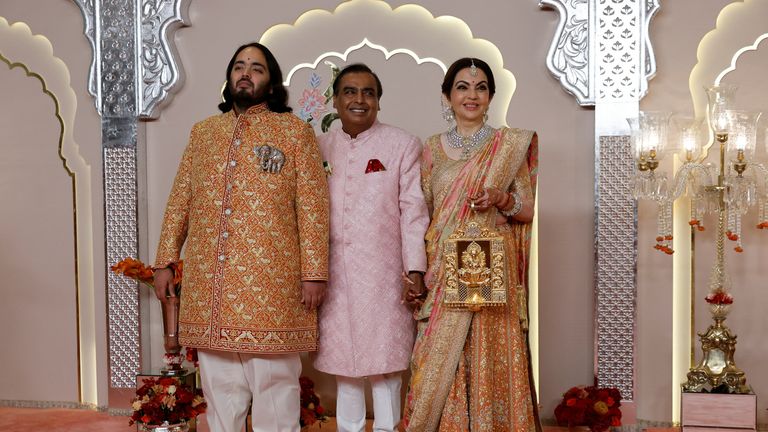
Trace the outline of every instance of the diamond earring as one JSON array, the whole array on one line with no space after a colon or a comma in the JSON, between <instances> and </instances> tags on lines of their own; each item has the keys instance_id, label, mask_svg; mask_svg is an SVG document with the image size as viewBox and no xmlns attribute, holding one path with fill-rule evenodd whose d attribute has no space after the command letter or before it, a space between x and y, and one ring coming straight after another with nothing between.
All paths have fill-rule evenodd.
<instances>
[{"instance_id":1,"label":"diamond earring","mask_svg":"<svg viewBox=\"0 0 768 432\"><path fill-rule=\"evenodd\" d=\"M454 112L451 106L445 103L444 99L441 98L441 113L444 120L449 124L453 122L455 118Z\"/></svg>"}]
</instances>

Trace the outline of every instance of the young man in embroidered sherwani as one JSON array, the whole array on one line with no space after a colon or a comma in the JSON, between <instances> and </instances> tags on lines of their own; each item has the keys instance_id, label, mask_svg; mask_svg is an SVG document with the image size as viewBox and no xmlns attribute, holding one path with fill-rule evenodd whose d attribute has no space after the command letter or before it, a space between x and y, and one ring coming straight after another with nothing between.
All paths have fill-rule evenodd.
<instances>
[{"instance_id":1,"label":"young man in embroidered sherwani","mask_svg":"<svg viewBox=\"0 0 768 432\"><path fill-rule=\"evenodd\" d=\"M364 431L365 421L364 378L368 379L373 389L374 431L394 431L401 417L401 372L408 368L414 337L414 321L406 303L404 289L413 288L414 293L423 291L423 273L426 269L424 235L430 220L420 185L420 164L421 144L419 139L400 129L376 121L382 89L378 78L366 65L356 64L341 70L334 83L334 104L341 121L342 127L318 137L326 168L330 192L331 214L330 277L326 300L319 311L320 343L314 365L319 370L337 376L337 422L339 431Z\"/></svg>"},{"instance_id":2,"label":"young man in embroidered sherwani","mask_svg":"<svg viewBox=\"0 0 768 432\"><path fill-rule=\"evenodd\" d=\"M239 432L245 423L248 407L253 402L253 431L299 431L299 376L301 369L299 353L317 350L316 308L323 300L327 278L328 242L328 190L319 150L311 127L290 113L278 63L266 47L255 43L239 47L228 66L225 100L219 107L223 112L194 125L167 204L155 265L156 296L162 301L177 294L170 288L173 273L169 268L179 261L182 245L186 242L179 322L179 345L198 348L202 387L208 404L207 419L212 432Z\"/></svg>"}]
</instances>

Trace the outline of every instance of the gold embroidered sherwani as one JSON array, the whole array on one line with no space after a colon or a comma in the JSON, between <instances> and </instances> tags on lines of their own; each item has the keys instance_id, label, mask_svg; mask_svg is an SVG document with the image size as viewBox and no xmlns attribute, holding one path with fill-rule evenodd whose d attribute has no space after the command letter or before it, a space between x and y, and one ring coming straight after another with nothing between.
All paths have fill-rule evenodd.
<instances>
[{"instance_id":1,"label":"gold embroidered sherwani","mask_svg":"<svg viewBox=\"0 0 768 432\"><path fill-rule=\"evenodd\" d=\"M260 353L285 353L317 350L317 320L315 311L307 312L301 303L301 280L327 280L328 244L328 192L320 154L312 128L292 114L271 112L263 104L251 108L238 117L232 111L211 117L195 125L175 179L165 213L155 264L157 269L179 260L182 246L186 242L179 325L179 343L184 346L229 351ZM253 149L261 144L277 148L285 155L285 162L280 173L264 172Z\"/></svg>"}]
</instances>

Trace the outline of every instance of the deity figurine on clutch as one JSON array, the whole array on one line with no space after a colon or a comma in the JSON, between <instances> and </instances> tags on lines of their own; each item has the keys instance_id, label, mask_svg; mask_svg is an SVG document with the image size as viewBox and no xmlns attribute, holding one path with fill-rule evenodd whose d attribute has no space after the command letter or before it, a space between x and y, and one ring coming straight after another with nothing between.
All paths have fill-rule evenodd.
<instances>
[{"instance_id":1,"label":"deity figurine on clutch","mask_svg":"<svg viewBox=\"0 0 768 432\"><path fill-rule=\"evenodd\" d=\"M475 312L483 307L504 305L507 301L507 285L508 281L503 239L498 233L488 227L473 221L459 227L446 241L444 258L446 263L446 291L444 301L449 307L465 308Z\"/></svg>"}]
</instances>

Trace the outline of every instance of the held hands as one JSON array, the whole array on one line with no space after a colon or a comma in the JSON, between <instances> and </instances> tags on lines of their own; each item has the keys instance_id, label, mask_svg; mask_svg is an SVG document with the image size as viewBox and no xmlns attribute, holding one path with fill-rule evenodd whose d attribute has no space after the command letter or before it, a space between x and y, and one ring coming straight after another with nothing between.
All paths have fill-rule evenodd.
<instances>
[{"instance_id":1,"label":"held hands","mask_svg":"<svg viewBox=\"0 0 768 432\"><path fill-rule=\"evenodd\" d=\"M470 208L475 211L482 212L486 211L492 207L502 208L507 205L509 198L508 194L495 188L485 188L472 195L468 196L468 200L470 203Z\"/></svg>"},{"instance_id":2,"label":"held hands","mask_svg":"<svg viewBox=\"0 0 768 432\"><path fill-rule=\"evenodd\" d=\"M326 290L327 282L323 281L301 281L302 293L302 298L301 303L305 305L305 309L308 311L315 309L321 305L324 299Z\"/></svg>"},{"instance_id":3,"label":"held hands","mask_svg":"<svg viewBox=\"0 0 768 432\"><path fill-rule=\"evenodd\" d=\"M423 279L423 275L418 272L412 272L407 275L402 273L403 288L401 298L401 304L407 304L409 308L414 309L420 308L426 298L427 294Z\"/></svg>"}]
</instances>

